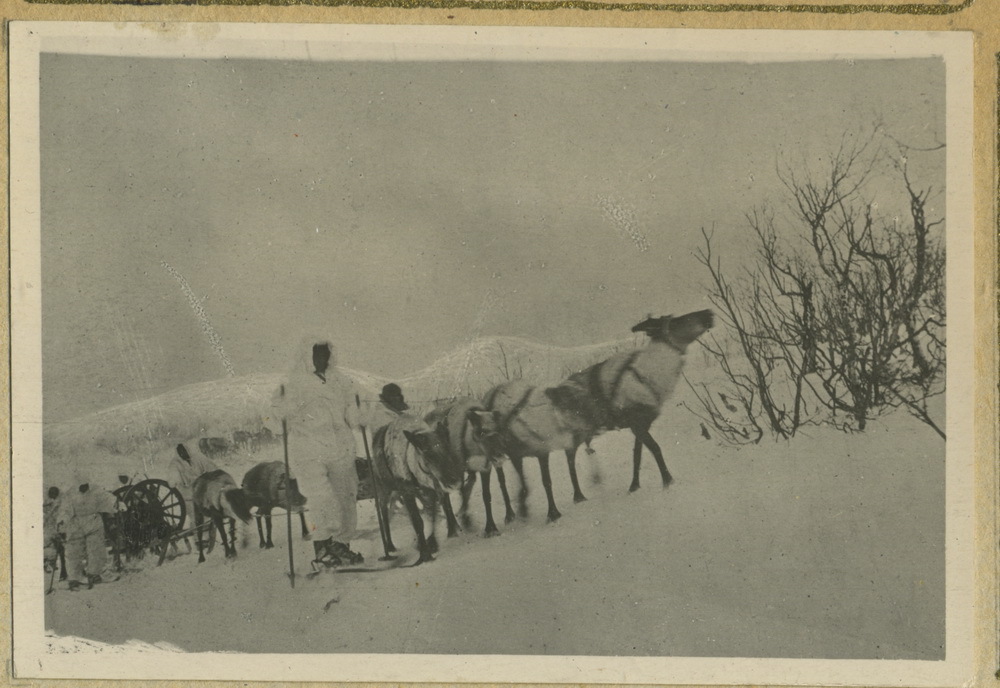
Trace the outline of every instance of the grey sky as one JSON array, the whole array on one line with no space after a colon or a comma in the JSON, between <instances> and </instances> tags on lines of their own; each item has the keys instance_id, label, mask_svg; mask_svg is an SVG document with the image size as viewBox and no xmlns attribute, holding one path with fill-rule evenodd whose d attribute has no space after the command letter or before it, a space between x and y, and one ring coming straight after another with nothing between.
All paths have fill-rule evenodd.
<instances>
[{"instance_id":1,"label":"grey sky","mask_svg":"<svg viewBox=\"0 0 1000 688\"><path fill-rule=\"evenodd\" d=\"M854 61L777 64L295 62L92 57L44 54L41 63L43 377L46 419L57 420L227 374L179 284L162 263L185 276L238 374L280 371L304 331L330 332L339 344L341 364L393 377L415 370L474 336L511 333L566 346L619 338L649 311L658 314L705 307L703 276L692 258L701 227L714 227L720 250L737 248L744 231L741 214L777 193L776 159L815 161L847 131L857 131L881 116L894 135L915 145L932 145L944 135L944 68L941 60ZM613 207L633 215L635 229L649 244L645 252L605 215Z\"/></svg>"}]
</instances>

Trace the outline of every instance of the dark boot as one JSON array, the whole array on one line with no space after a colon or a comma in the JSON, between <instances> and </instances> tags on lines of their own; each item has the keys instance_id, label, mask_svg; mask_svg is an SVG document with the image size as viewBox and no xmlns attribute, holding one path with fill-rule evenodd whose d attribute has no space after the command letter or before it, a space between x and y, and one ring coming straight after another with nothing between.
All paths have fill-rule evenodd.
<instances>
[{"instance_id":1,"label":"dark boot","mask_svg":"<svg viewBox=\"0 0 1000 688\"><path fill-rule=\"evenodd\" d=\"M333 542L333 543L330 549L333 555L351 564L357 564L365 562L363 556L359 553L352 551L346 543L338 542Z\"/></svg>"},{"instance_id":2,"label":"dark boot","mask_svg":"<svg viewBox=\"0 0 1000 688\"><path fill-rule=\"evenodd\" d=\"M328 538L328 539L320 541L313 541L315 559L321 559L327 552L327 548L332 542L332 538Z\"/></svg>"},{"instance_id":3,"label":"dark boot","mask_svg":"<svg viewBox=\"0 0 1000 688\"><path fill-rule=\"evenodd\" d=\"M321 541L314 541L314 562L328 566L336 566L341 565L342 561L333 550L333 542L331 537Z\"/></svg>"}]
</instances>

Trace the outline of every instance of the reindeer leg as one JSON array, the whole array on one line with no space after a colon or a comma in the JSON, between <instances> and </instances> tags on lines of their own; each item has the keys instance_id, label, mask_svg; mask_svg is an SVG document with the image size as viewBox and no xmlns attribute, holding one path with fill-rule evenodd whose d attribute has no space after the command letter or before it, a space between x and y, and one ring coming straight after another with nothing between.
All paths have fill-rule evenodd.
<instances>
[{"instance_id":1,"label":"reindeer leg","mask_svg":"<svg viewBox=\"0 0 1000 688\"><path fill-rule=\"evenodd\" d=\"M237 555L236 554L235 550L236 544L236 540L235 533L236 523L235 519L229 519L229 533L230 543L232 550L233 556ZM225 543L225 539L223 539L224 545Z\"/></svg>"},{"instance_id":2,"label":"reindeer leg","mask_svg":"<svg viewBox=\"0 0 1000 688\"><path fill-rule=\"evenodd\" d=\"M266 541L263 529L263 514L257 514L255 518L258 532L259 536L259 548L266 548Z\"/></svg>"},{"instance_id":3,"label":"reindeer leg","mask_svg":"<svg viewBox=\"0 0 1000 688\"><path fill-rule=\"evenodd\" d=\"M404 495L403 500L409 514L411 522L417 537L419 558L416 564L420 564L434 559L428 548L428 544L425 538L423 522L420 512L413 495Z\"/></svg>"},{"instance_id":4,"label":"reindeer leg","mask_svg":"<svg viewBox=\"0 0 1000 688\"><path fill-rule=\"evenodd\" d=\"M647 429L641 435L637 435L637 442L641 441L652 453L658 465L661 475L663 487L669 486L673 479L667 468L660 448ZM638 464L636 464L636 474L638 470Z\"/></svg>"},{"instance_id":5,"label":"reindeer leg","mask_svg":"<svg viewBox=\"0 0 1000 688\"><path fill-rule=\"evenodd\" d=\"M491 495L491 480L490 471L488 470L483 473L482 482L482 495L486 516L485 537L490 537L499 535L499 531L495 523L492 512Z\"/></svg>"},{"instance_id":6,"label":"reindeer leg","mask_svg":"<svg viewBox=\"0 0 1000 688\"><path fill-rule=\"evenodd\" d=\"M639 472L640 472L642 444L639 430L633 429L635 436L633 455L633 478L628 492L634 492L640 488Z\"/></svg>"},{"instance_id":7,"label":"reindeer leg","mask_svg":"<svg viewBox=\"0 0 1000 688\"><path fill-rule=\"evenodd\" d=\"M450 495L445 494L442 499L442 506L446 515L447 527L447 538L456 537L458 534L460 529L450 499Z\"/></svg>"},{"instance_id":8,"label":"reindeer leg","mask_svg":"<svg viewBox=\"0 0 1000 688\"><path fill-rule=\"evenodd\" d=\"M515 520L515 514L513 510L509 494L506 483L505 474L503 468L499 466L496 466L496 471L497 477L504 500L506 512L505 515L505 523L508 524Z\"/></svg>"},{"instance_id":9,"label":"reindeer leg","mask_svg":"<svg viewBox=\"0 0 1000 688\"><path fill-rule=\"evenodd\" d=\"M392 496L390 491L387 490L380 493L382 495L378 507L382 513L382 521L385 532L385 547L389 553L398 551L391 538L390 523L390 510L388 500Z\"/></svg>"},{"instance_id":10,"label":"reindeer leg","mask_svg":"<svg viewBox=\"0 0 1000 688\"><path fill-rule=\"evenodd\" d=\"M270 513L265 515L266 537L265 547L269 549L274 547L272 536L272 517ZM290 513L288 516L290 517Z\"/></svg>"},{"instance_id":11,"label":"reindeer leg","mask_svg":"<svg viewBox=\"0 0 1000 688\"><path fill-rule=\"evenodd\" d=\"M459 513L460 514L462 526L467 529L472 526L472 520L468 513L468 502L476 481L477 473L473 471L470 471L465 482L463 484L461 491L462 501Z\"/></svg>"},{"instance_id":12,"label":"reindeer leg","mask_svg":"<svg viewBox=\"0 0 1000 688\"><path fill-rule=\"evenodd\" d=\"M300 511L299 515L301 527L302 538L307 540L310 539L310 532L308 528L304 511Z\"/></svg>"},{"instance_id":13,"label":"reindeer leg","mask_svg":"<svg viewBox=\"0 0 1000 688\"><path fill-rule=\"evenodd\" d=\"M437 519L439 498L438 493L431 491L426 494L426 511L429 516L431 527L430 535L426 538L429 551L433 554L439 553L439 544L436 537L436 523Z\"/></svg>"},{"instance_id":14,"label":"reindeer leg","mask_svg":"<svg viewBox=\"0 0 1000 688\"><path fill-rule=\"evenodd\" d=\"M196 528L195 531L197 540L198 556L198 563L203 563L205 560L204 552L205 548L203 541L203 535L204 515L202 511L199 507L195 507L195 514L194 512Z\"/></svg>"},{"instance_id":15,"label":"reindeer leg","mask_svg":"<svg viewBox=\"0 0 1000 688\"><path fill-rule=\"evenodd\" d=\"M209 516L206 522L206 529L208 536L207 548L205 549L206 553L211 553L214 549L216 542L216 529L213 517Z\"/></svg>"},{"instance_id":16,"label":"reindeer leg","mask_svg":"<svg viewBox=\"0 0 1000 688\"><path fill-rule=\"evenodd\" d=\"M549 456L547 452L538 456L539 464L541 471L543 486L545 490L548 503L548 508L547 521L552 522L560 518L561 514L556 506L553 495L551 478L549 468Z\"/></svg>"},{"instance_id":17,"label":"reindeer leg","mask_svg":"<svg viewBox=\"0 0 1000 688\"><path fill-rule=\"evenodd\" d=\"M236 558L235 543L233 540L232 545L227 537L225 519L221 514L216 514L214 518L218 532L221 538L221 544L223 545L224 555L227 559Z\"/></svg>"},{"instance_id":18,"label":"reindeer leg","mask_svg":"<svg viewBox=\"0 0 1000 688\"><path fill-rule=\"evenodd\" d=\"M577 503L587 500L582 491L578 479L575 459L576 457L577 447L565 451L571 480L574 490L574 502Z\"/></svg>"},{"instance_id":19,"label":"reindeer leg","mask_svg":"<svg viewBox=\"0 0 1000 688\"><path fill-rule=\"evenodd\" d=\"M528 514L527 499L529 493L523 470L523 457L517 457L516 459L512 457L511 462L515 469L519 477L521 486L518 496L518 515L522 518L527 518Z\"/></svg>"}]
</instances>

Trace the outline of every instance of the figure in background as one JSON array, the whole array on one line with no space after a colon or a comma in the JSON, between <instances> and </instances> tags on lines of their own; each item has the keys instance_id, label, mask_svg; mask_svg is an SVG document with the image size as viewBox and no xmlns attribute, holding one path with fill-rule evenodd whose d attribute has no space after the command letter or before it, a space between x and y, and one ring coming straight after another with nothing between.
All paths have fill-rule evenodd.
<instances>
[{"instance_id":1,"label":"figure in background","mask_svg":"<svg viewBox=\"0 0 1000 688\"><path fill-rule=\"evenodd\" d=\"M287 439L292 475L298 477L299 488L310 499L308 514L316 561L330 566L359 563L364 557L350 549L350 540L354 537L357 523L357 501L358 478L355 466L356 446L354 431L358 426L358 417L352 384L336 367L335 349L330 339L322 337L306 337L296 350L280 402L279 416L287 420Z\"/></svg>"},{"instance_id":2,"label":"figure in background","mask_svg":"<svg viewBox=\"0 0 1000 688\"><path fill-rule=\"evenodd\" d=\"M378 403L365 403L360 414L361 418L361 424L367 432L367 437L369 442L373 441L376 431L386 426L391 422L405 415L412 417L415 422L415 426L408 426L404 429L417 431L421 426L418 418L409 413L410 407L406 402L401 387L395 383L387 383L381 390ZM372 490L380 489L378 497L382 504L388 505L390 497L380 486L376 488L371 470L363 459L358 459L358 471L363 480L371 485L363 485L362 493L370 499Z\"/></svg>"},{"instance_id":3,"label":"figure in background","mask_svg":"<svg viewBox=\"0 0 1000 688\"><path fill-rule=\"evenodd\" d=\"M169 467L169 482L179 492L186 502L186 523L194 524L193 487L195 480L203 474L220 469L209 459L199 454L192 457L183 443L176 445L176 454ZM188 554L193 550L188 538L184 536L184 541ZM177 545L172 540L171 545L173 553L177 553ZM215 532L209 527L210 535ZM207 540L211 541L211 536Z\"/></svg>"},{"instance_id":4,"label":"figure in background","mask_svg":"<svg viewBox=\"0 0 1000 688\"><path fill-rule=\"evenodd\" d=\"M170 476L169 483L177 489L188 503L189 507L189 513L193 513L190 509L194 481L202 474L219 469L211 460L206 457L199 455L192 457L189 453L184 444L177 444L176 449L176 454L169 467Z\"/></svg>"},{"instance_id":5,"label":"figure in background","mask_svg":"<svg viewBox=\"0 0 1000 688\"><path fill-rule=\"evenodd\" d=\"M44 557L47 567L52 566L48 571L54 571L57 563L60 571L59 581L67 580L67 571L64 542L64 533L60 531L59 524L62 498L59 488L52 485L48 490L46 499L43 504L43 517Z\"/></svg>"},{"instance_id":6,"label":"figure in background","mask_svg":"<svg viewBox=\"0 0 1000 688\"><path fill-rule=\"evenodd\" d=\"M383 387L379 397L380 404L373 408L368 428L372 431L384 426L409 410L409 406L406 402L400 386L395 383L388 383Z\"/></svg>"},{"instance_id":7,"label":"figure in background","mask_svg":"<svg viewBox=\"0 0 1000 688\"><path fill-rule=\"evenodd\" d=\"M117 508L115 497L108 491L92 485L90 479L86 474L78 473L76 477L76 491L66 496L62 503L62 515L59 527L67 534L65 547L69 590L74 591L79 589L83 581L87 581L88 587L106 580L117 580L117 576L110 576L107 570L109 561L106 545L106 537L103 514L114 514Z\"/></svg>"},{"instance_id":8,"label":"figure in background","mask_svg":"<svg viewBox=\"0 0 1000 688\"><path fill-rule=\"evenodd\" d=\"M379 398L383 405L395 414L401 414L409 409L409 405L405 401L401 388L396 383L388 383L383 388L379 396Z\"/></svg>"}]
</instances>

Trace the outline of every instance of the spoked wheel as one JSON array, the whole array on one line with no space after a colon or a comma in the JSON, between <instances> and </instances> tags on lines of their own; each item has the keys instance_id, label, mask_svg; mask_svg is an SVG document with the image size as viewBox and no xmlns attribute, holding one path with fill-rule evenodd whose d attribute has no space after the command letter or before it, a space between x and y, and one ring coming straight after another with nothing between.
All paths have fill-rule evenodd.
<instances>
[{"instance_id":1,"label":"spoked wheel","mask_svg":"<svg viewBox=\"0 0 1000 688\"><path fill-rule=\"evenodd\" d=\"M116 489L116 495L124 506L124 511L120 514L126 550L133 556L140 557L146 548L152 548L155 553L173 535L182 530L186 516L186 503L180 493L165 481L158 479L148 479L131 486Z\"/></svg>"},{"instance_id":2,"label":"spoked wheel","mask_svg":"<svg viewBox=\"0 0 1000 688\"><path fill-rule=\"evenodd\" d=\"M130 507L134 505L147 512L151 517L156 516L162 525L173 533L180 532L183 528L186 517L186 502L178 490L170 486L166 481L158 479L147 479L133 486L126 498L126 502Z\"/></svg>"}]
</instances>

